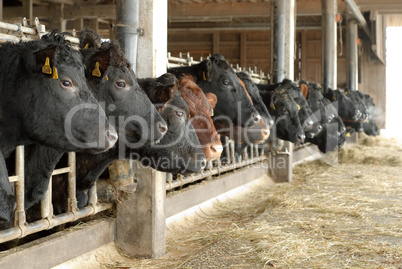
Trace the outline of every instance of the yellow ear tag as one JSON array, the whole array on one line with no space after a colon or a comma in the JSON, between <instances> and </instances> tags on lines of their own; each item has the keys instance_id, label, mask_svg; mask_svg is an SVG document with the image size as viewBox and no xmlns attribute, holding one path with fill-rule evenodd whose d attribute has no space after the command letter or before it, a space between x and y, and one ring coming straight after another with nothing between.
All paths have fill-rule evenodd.
<instances>
[{"instance_id":1,"label":"yellow ear tag","mask_svg":"<svg viewBox=\"0 0 402 269\"><path fill-rule=\"evenodd\" d=\"M52 79L58 79L58 73L56 67L55 68L54 66L53 71Z\"/></svg>"},{"instance_id":2,"label":"yellow ear tag","mask_svg":"<svg viewBox=\"0 0 402 269\"><path fill-rule=\"evenodd\" d=\"M206 78L204 70L203 73L203 80L206 81Z\"/></svg>"},{"instance_id":3,"label":"yellow ear tag","mask_svg":"<svg viewBox=\"0 0 402 269\"><path fill-rule=\"evenodd\" d=\"M331 98L334 100L332 101L336 101L336 97Z\"/></svg>"},{"instance_id":4,"label":"yellow ear tag","mask_svg":"<svg viewBox=\"0 0 402 269\"><path fill-rule=\"evenodd\" d=\"M89 45L89 43L87 43L84 47L83 49L88 49Z\"/></svg>"},{"instance_id":5,"label":"yellow ear tag","mask_svg":"<svg viewBox=\"0 0 402 269\"><path fill-rule=\"evenodd\" d=\"M105 77L106 82L107 81L109 80L107 74Z\"/></svg>"},{"instance_id":6,"label":"yellow ear tag","mask_svg":"<svg viewBox=\"0 0 402 269\"><path fill-rule=\"evenodd\" d=\"M272 104L272 107L275 111L276 109L274 105L275 104Z\"/></svg>"},{"instance_id":7,"label":"yellow ear tag","mask_svg":"<svg viewBox=\"0 0 402 269\"><path fill-rule=\"evenodd\" d=\"M346 137L350 137L351 136L349 132L348 134L347 132Z\"/></svg>"},{"instance_id":8,"label":"yellow ear tag","mask_svg":"<svg viewBox=\"0 0 402 269\"><path fill-rule=\"evenodd\" d=\"M348 93L348 91L345 91L345 95L349 94Z\"/></svg>"},{"instance_id":9,"label":"yellow ear tag","mask_svg":"<svg viewBox=\"0 0 402 269\"><path fill-rule=\"evenodd\" d=\"M95 69L92 71L92 75L97 77L101 77L101 73L99 67L99 62L96 62Z\"/></svg>"},{"instance_id":10,"label":"yellow ear tag","mask_svg":"<svg viewBox=\"0 0 402 269\"><path fill-rule=\"evenodd\" d=\"M42 68L42 73L48 74L52 74L52 70L51 70L49 57L46 57L45 63Z\"/></svg>"},{"instance_id":11,"label":"yellow ear tag","mask_svg":"<svg viewBox=\"0 0 402 269\"><path fill-rule=\"evenodd\" d=\"M214 117L214 110L212 110L211 118L213 115Z\"/></svg>"},{"instance_id":12,"label":"yellow ear tag","mask_svg":"<svg viewBox=\"0 0 402 269\"><path fill-rule=\"evenodd\" d=\"M300 110L300 106L301 105L297 104L298 110Z\"/></svg>"}]
</instances>

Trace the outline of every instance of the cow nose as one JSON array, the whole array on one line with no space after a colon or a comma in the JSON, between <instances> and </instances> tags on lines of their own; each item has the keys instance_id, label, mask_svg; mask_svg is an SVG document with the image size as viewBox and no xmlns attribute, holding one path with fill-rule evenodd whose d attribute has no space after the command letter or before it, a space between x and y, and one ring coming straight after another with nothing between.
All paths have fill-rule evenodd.
<instances>
[{"instance_id":1,"label":"cow nose","mask_svg":"<svg viewBox=\"0 0 402 269\"><path fill-rule=\"evenodd\" d=\"M201 161L200 165L201 163L201 170L205 169L207 162L205 157L202 157Z\"/></svg>"},{"instance_id":2,"label":"cow nose","mask_svg":"<svg viewBox=\"0 0 402 269\"><path fill-rule=\"evenodd\" d=\"M266 139L267 138L268 138L270 134L270 130L268 129L263 129L262 132L262 137Z\"/></svg>"},{"instance_id":3,"label":"cow nose","mask_svg":"<svg viewBox=\"0 0 402 269\"><path fill-rule=\"evenodd\" d=\"M113 145L117 142L118 138L118 134L115 131L109 130L106 131L106 135L109 145L108 149L109 148L113 147Z\"/></svg>"},{"instance_id":4,"label":"cow nose","mask_svg":"<svg viewBox=\"0 0 402 269\"><path fill-rule=\"evenodd\" d=\"M303 142L305 138L305 137L304 133L298 133L297 136L298 142Z\"/></svg>"},{"instance_id":5,"label":"cow nose","mask_svg":"<svg viewBox=\"0 0 402 269\"><path fill-rule=\"evenodd\" d=\"M162 135L162 136L165 135L168 129L167 125L161 122L160 122L157 124L158 128L158 129Z\"/></svg>"},{"instance_id":6,"label":"cow nose","mask_svg":"<svg viewBox=\"0 0 402 269\"><path fill-rule=\"evenodd\" d=\"M252 113L252 125L254 125L258 123L260 121L261 117L258 113L254 113L253 115Z\"/></svg>"},{"instance_id":7,"label":"cow nose","mask_svg":"<svg viewBox=\"0 0 402 269\"><path fill-rule=\"evenodd\" d=\"M323 128L320 124L318 127L318 132L316 133L319 133L322 129Z\"/></svg>"},{"instance_id":8,"label":"cow nose","mask_svg":"<svg viewBox=\"0 0 402 269\"><path fill-rule=\"evenodd\" d=\"M311 129L312 129L314 122L310 120L305 122L307 123L306 124L303 130L306 131L310 130Z\"/></svg>"},{"instance_id":9,"label":"cow nose","mask_svg":"<svg viewBox=\"0 0 402 269\"><path fill-rule=\"evenodd\" d=\"M220 155L221 154L223 150L223 146L221 145L212 145L210 146L211 152L212 152L217 155L218 154Z\"/></svg>"},{"instance_id":10,"label":"cow nose","mask_svg":"<svg viewBox=\"0 0 402 269\"><path fill-rule=\"evenodd\" d=\"M341 127L341 133L343 133L347 130L346 129L345 127Z\"/></svg>"},{"instance_id":11,"label":"cow nose","mask_svg":"<svg viewBox=\"0 0 402 269\"><path fill-rule=\"evenodd\" d=\"M267 123L269 129L270 128L274 125L274 123L273 119L269 119Z\"/></svg>"}]
</instances>

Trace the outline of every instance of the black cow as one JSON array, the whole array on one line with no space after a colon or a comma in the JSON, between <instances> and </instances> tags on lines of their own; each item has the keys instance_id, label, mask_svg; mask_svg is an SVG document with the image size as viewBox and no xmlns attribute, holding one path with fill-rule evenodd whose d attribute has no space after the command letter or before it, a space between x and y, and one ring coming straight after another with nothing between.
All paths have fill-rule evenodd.
<instances>
[{"instance_id":1,"label":"black cow","mask_svg":"<svg viewBox=\"0 0 402 269\"><path fill-rule=\"evenodd\" d=\"M324 153L334 151L338 146L342 146L346 138L345 135L345 127L342 121L338 115L336 109L328 99L324 98L321 91L322 89L320 85L312 82L298 81L303 94L306 98L311 108L320 119L321 124L323 128L322 128L321 132L316 135L312 138L307 138L306 141L317 145L320 150Z\"/></svg>"},{"instance_id":2,"label":"black cow","mask_svg":"<svg viewBox=\"0 0 402 269\"><path fill-rule=\"evenodd\" d=\"M338 115L343 119L341 120L347 120L358 121L360 118L362 114L354 104L351 99L347 97L343 91L339 90L333 90L329 88L325 89L323 87L323 93L324 97L331 101L333 103L337 110Z\"/></svg>"},{"instance_id":3,"label":"black cow","mask_svg":"<svg viewBox=\"0 0 402 269\"><path fill-rule=\"evenodd\" d=\"M221 54L215 54L208 59L203 61L198 64L190 66L170 68L168 72L175 74L178 78L188 74L192 76L196 82L205 93L213 92L216 96L218 101L214 110L214 124L219 134L223 130L234 126L249 127L256 125L259 121L261 117L255 109L235 73L233 69Z\"/></svg>"},{"instance_id":4,"label":"black cow","mask_svg":"<svg viewBox=\"0 0 402 269\"><path fill-rule=\"evenodd\" d=\"M364 132L368 135L375 136L379 135L380 132L375 119L379 117L379 113L373 99L370 95L366 94L365 93L364 98L367 109L368 116L368 120L363 123L363 128Z\"/></svg>"},{"instance_id":5,"label":"black cow","mask_svg":"<svg viewBox=\"0 0 402 269\"><path fill-rule=\"evenodd\" d=\"M14 149L16 145L36 143L63 151L79 151L84 149L99 153L113 146L117 140L117 135L113 127L109 126L104 111L88 89L84 74L84 66L79 52L67 46L62 38L51 41L44 41L40 40L17 43L4 43L0 45L0 93L2 97L0 101L0 159L7 158ZM14 207L14 199L10 183L2 166L0 182L0 219L7 221L11 220Z\"/></svg>"},{"instance_id":6,"label":"black cow","mask_svg":"<svg viewBox=\"0 0 402 269\"><path fill-rule=\"evenodd\" d=\"M166 124L139 85L134 74L119 45L114 42L104 42L100 48L88 48L81 50L86 67L86 77L90 88L98 100L105 105L107 115L112 119L119 132L119 145L104 153L94 155L83 153L77 153L77 181L89 180L93 183L110 163L122 156L126 156L126 147L141 148L146 143L158 141L166 134L167 130ZM26 208L40 200L47 188L50 175L64 152L36 146L28 152L31 161L26 163ZM89 33L95 34L85 30L81 35L81 39ZM146 124L140 124L144 119Z\"/></svg>"},{"instance_id":7,"label":"black cow","mask_svg":"<svg viewBox=\"0 0 402 269\"><path fill-rule=\"evenodd\" d=\"M365 99L364 94L359 91L353 91L345 88L344 92L352 101L354 105L358 108L361 113L361 115L359 119L351 121L352 120L345 120L345 125L348 126L352 127L354 129L359 132L364 132L363 125L364 122L368 122L369 118L369 113L368 113Z\"/></svg>"},{"instance_id":8,"label":"black cow","mask_svg":"<svg viewBox=\"0 0 402 269\"><path fill-rule=\"evenodd\" d=\"M189 118L189 108L177 88L175 76L169 72L155 79L155 78L138 79L139 83L154 104L159 110L160 115L168 122L168 132L162 140L158 144L142 148L140 155L141 162L163 172L187 174L198 172L205 168L206 164L206 159L201 146L196 132Z\"/></svg>"},{"instance_id":9,"label":"black cow","mask_svg":"<svg viewBox=\"0 0 402 269\"><path fill-rule=\"evenodd\" d=\"M305 135L298 116L298 104L293 99L287 90L280 83L274 87L268 84L256 84L259 90L261 97L268 109L270 114L273 118L275 123L271 129L271 134L268 141L273 141L277 138L295 143L304 141Z\"/></svg>"}]
</instances>

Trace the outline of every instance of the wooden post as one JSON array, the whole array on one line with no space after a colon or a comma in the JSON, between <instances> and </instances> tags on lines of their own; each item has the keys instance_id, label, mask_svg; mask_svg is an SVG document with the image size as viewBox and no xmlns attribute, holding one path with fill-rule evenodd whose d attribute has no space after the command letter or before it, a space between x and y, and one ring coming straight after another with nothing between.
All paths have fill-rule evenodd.
<instances>
[{"instance_id":1,"label":"wooden post","mask_svg":"<svg viewBox=\"0 0 402 269\"><path fill-rule=\"evenodd\" d=\"M136 177L138 181L136 192L123 202L117 204L117 215L116 244L122 251L130 256L135 257L139 256L144 257L159 257L165 253L166 234L165 211L166 189L166 178L165 174L150 168L145 168L141 167L136 169Z\"/></svg>"},{"instance_id":2,"label":"wooden post","mask_svg":"<svg viewBox=\"0 0 402 269\"><path fill-rule=\"evenodd\" d=\"M64 4L51 4L50 7L52 8L50 8L52 16L51 15L49 19L50 21L50 27L46 29L49 31L51 31L56 29L60 32L65 32L66 30L66 22L67 22L63 17Z\"/></svg>"},{"instance_id":3,"label":"wooden post","mask_svg":"<svg viewBox=\"0 0 402 269\"><path fill-rule=\"evenodd\" d=\"M99 26L98 19L96 18L92 19L90 21L90 29L94 30L95 32L99 32Z\"/></svg>"},{"instance_id":4,"label":"wooden post","mask_svg":"<svg viewBox=\"0 0 402 269\"><path fill-rule=\"evenodd\" d=\"M220 41L220 36L219 32L214 32L213 35L213 54L219 53Z\"/></svg>"},{"instance_id":5,"label":"wooden post","mask_svg":"<svg viewBox=\"0 0 402 269\"><path fill-rule=\"evenodd\" d=\"M0 20L4 19L3 18L3 0L0 0Z\"/></svg>"},{"instance_id":6,"label":"wooden post","mask_svg":"<svg viewBox=\"0 0 402 269\"><path fill-rule=\"evenodd\" d=\"M28 21L29 19L29 24L31 25L35 24L33 22L33 0L24 0L22 4L23 11L23 15Z\"/></svg>"},{"instance_id":7,"label":"wooden post","mask_svg":"<svg viewBox=\"0 0 402 269\"><path fill-rule=\"evenodd\" d=\"M76 18L74 21L74 29L77 31L82 31L84 27L84 22L83 18Z\"/></svg>"}]
</instances>

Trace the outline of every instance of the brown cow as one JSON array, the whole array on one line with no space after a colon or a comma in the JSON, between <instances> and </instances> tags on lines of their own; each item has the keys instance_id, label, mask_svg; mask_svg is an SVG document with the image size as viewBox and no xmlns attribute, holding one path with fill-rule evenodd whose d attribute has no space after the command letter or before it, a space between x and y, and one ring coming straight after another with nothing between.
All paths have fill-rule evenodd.
<instances>
[{"instance_id":1,"label":"brown cow","mask_svg":"<svg viewBox=\"0 0 402 269\"><path fill-rule=\"evenodd\" d=\"M195 129L207 161L218 159L222 152L223 148L211 117L213 114L213 109L217 102L217 98L215 94L211 93L204 93L200 87L196 84L191 76L187 75L182 77L178 82L178 87L182 97L188 105L190 111L189 116L194 128Z\"/></svg>"}]
</instances>

